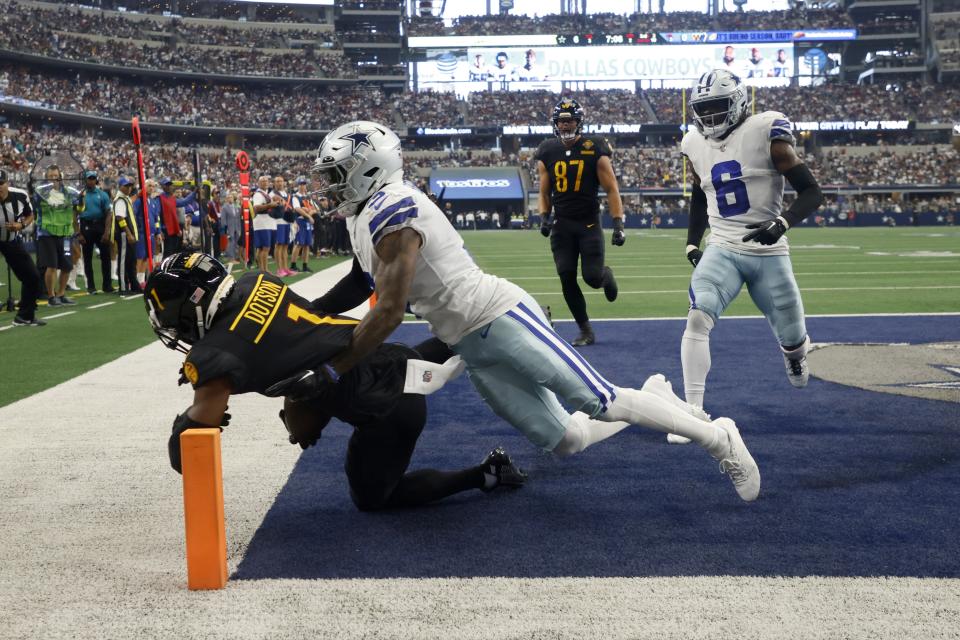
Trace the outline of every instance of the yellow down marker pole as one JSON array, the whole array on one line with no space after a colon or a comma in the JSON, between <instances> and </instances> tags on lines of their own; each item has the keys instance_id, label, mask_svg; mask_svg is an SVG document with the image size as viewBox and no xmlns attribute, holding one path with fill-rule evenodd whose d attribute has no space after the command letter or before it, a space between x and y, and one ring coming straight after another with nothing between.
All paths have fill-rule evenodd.
<instances>
[{"instance_id":1,"label":"yellow down marker pole","mask_svg":"<svg viewBox=\"0 0 960 640\"><path fill-rule=\"evenodd\" d=\"M188 585L189 590L220 589L226 585L228 576L227 563L220 437L220 429L187 429L180 436L184 498L184 507Z\"/></svg>"}]
</instances>

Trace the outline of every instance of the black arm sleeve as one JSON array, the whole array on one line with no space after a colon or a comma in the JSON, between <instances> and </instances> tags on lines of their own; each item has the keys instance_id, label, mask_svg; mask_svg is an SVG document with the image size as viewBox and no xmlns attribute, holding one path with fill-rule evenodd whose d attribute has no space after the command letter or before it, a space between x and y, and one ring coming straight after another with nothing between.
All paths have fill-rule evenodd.
<instances>
[{"instance_id":1,"label":"black arm sleeve","mask_svg":"<svg viewBox=\"0 0 960 640\"><path fill-rule=\"evenodd\" d=\"M698 184L694 184L692 190L692 194L689 212L689 216L687 244L699 247L704 233L708 225L707 204L706 194Z\"/></svg>"},{"instance_id":2,"label":"black arm sleeve","mask_svg":"<svg viewBox=\"0 0 960 640\"><path fill-rule=\"evenodd\" d=\"M313 301L314 307L330 314L339 314L355 308L369 298L373 290L361 268L358 260L354 257L352 269L349 274L342 279L327 293Z\"/></svg>"},{"instance_id":3,"label":"black arm sleeve","mask_svg":"<svg viewBox=\"0 0 960 640\"><path fill-rule=\"evenodd\" d=\"M806 164L800 164L784 172L784 176L797 193L796 199L787 212L783 212L783 216L791 227L799 223L819 208L823 201L823 196L819 185Z\"/></svg>"}]
</instances>

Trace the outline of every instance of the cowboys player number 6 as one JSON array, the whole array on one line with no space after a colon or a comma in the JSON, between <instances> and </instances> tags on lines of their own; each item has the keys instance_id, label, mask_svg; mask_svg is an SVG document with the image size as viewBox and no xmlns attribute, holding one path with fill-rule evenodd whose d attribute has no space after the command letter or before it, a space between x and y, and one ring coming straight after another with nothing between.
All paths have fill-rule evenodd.
<instances>
[{"instance_id":1,"label":"cowboys player number 6","mask_svg":"<svg viewBox=\"0 0 960 640\"><path fill-rule=\"evenodd\" d=\"M693 184L686 255L695 268L690 287L690 307L681 347L681 354L686 400L696 406L703 406L706 379L711 363L708 337L716 321L746 283L749 294L771 326L783 353L787 376L793 387L805 387L808 379L806 355L810 345L800 293L793 274L785 231L801 222L821 205L823 197L816 179L795 152L791 123L785 115L774 110L748 116L746 89L737 76L723 69L702 74L689 100L695 126L682 137L682 152L693 166ZM794 188L798 196L788 210L782 210L784 179ZM700 243L709 222L711 230L706 249L701 252Z\"/></svg>"}]
</instances>

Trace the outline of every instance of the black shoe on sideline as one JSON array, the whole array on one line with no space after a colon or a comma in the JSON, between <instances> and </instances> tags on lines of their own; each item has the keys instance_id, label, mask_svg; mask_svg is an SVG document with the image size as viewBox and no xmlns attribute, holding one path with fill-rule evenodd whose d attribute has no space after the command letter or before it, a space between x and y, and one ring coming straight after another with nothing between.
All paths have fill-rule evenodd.
<instances>
[{"instance_id":1,"label":"black shoe on sideline","mask_svg":"<svg viewBox=\"0 0 960 640\"><path fill-rule=\"evenodd\" d=\"M27 319L17 315L12 322L13 326L44 326L47 324L45 321L35 318L31 319Z\"/></svg>"},{"instance_id":2,"label":"black shoe on sideline","mask_svg":"<svg viewBox=\"0 0 960 640\"><path fill-rule=\"evenodd\" d=\"M589 321L580 326L580 333L576 339L571 342L571 345L576 347L593 345L595 342L595 336Z\"/></svg>"},{"instance_id":3,"label":"black shoe on sideline","mask_svg":"<svg viewBox=\"0 0 960 640\"><path fill-rule=\"evenodd\" d=\"M492 487L482 489L487 493L498 487L504 486L509 487L521 487L525 482L528 476L522 470L513 463L509 456L502 447L498 447L489 453L481 463L484 473L492 475L496 477L497 481Z\"/></svg>"}]
</instances>

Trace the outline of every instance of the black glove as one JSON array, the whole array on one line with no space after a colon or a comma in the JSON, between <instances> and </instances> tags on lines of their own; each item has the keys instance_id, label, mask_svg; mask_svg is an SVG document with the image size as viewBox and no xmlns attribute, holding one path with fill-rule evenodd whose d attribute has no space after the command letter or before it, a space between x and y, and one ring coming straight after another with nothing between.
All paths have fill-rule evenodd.
<instances>
[{"instance_id":1,"label":"black glove","mask_svg":"<svg viewBox=\"0 0 960 640\"><path fill-rule=\"evenodd\" d=\"M284 396L296 401L307 399L318 395L325 385L334 384L339 380L339 376L330 364L325 364L316 370L306 370L280 381L269 387L264 391L264 395L271 397L279 397Z\"/></svg>"},{"instance_id":2,"label":"black glove","mask_svg":"<svg viewBox=\"0 0 960 640\"><path fill-rule=\"evenodd\" d=\"M186 411L177 416L173 424L171 435L168 440L168 455L171 466L177 473L182 473L182 467L180 441L180 435L185 431L190 429L209 428L220 428L221 432L223 427L213 427L201 424L189 418ZM225 413L222 422L224 427L228 425L231 417L229 413Z\"/></svg>"},{"instance_id":3,"label":"black glove","mask_svg":"<svg viewBox=\"0 0 960 640\"><path fill-rule=\"evenodd\" d=\"M741 238L743 242L747 242L755 240L763 245L773 245L780 239L787 230L787 226L781 217L759 223L754 223L746 226L746 228L755 230Z\"/></svg>"},{"instance_id":4,"label":"black glove","mask_svg":"<svg viewBox=\"0 0 960 640\"><path fill-rule=\"evenodd\" d=\"M687 246L686 256L688 260L692 264L695 269L699 262L702 259L703 253L698 247L691 245Z\"/></svg>"},{"instance_id":5,"label":"black glove","mask_svg":"<svg viewBox=\"0 0 960 640\"><path fill-rule=\"evenodd\" d=\"M623 246L625 242L624 223L622 217L613 217L613 225L612 244L615 246Z\"/></svg>"},{"instance_id":6,"label":"black glove","mask_svg":"<svg viewBox=\"0 0 960 640\"><path fill-rule=\"evenodd\" d=\"M545 237L549 237L553 226L553 220L551 216L546 215L542 217L540 228L540 233Z\"/></svg>"}]
</instances>

